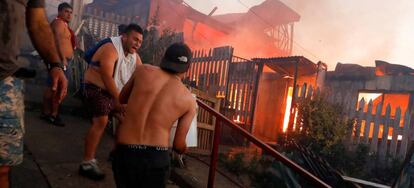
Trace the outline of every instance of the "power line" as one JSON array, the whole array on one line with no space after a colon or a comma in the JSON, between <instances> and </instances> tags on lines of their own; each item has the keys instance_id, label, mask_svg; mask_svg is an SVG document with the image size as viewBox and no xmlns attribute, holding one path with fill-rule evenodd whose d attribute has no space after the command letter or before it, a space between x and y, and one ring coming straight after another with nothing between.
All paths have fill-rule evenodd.
<instances>
[{"instance_id":1,"label":"power line","mask_svg":"<svg viewBox=\"0 0 414 188\"><path fill-rule=\"evenodd\" d=\"M239 3L246 8L258 18L265 24L271 27L273 27L273 25L268 22L263 18L251 9L245 4L240 0L238 0ZM320 60L322 58L320 58L310 51L308 50L300 44L294 40L292 40L295 45L299 47L303 50L308 53L312 56L315 57L315 58Z\"/></svg>"}]
</instances>

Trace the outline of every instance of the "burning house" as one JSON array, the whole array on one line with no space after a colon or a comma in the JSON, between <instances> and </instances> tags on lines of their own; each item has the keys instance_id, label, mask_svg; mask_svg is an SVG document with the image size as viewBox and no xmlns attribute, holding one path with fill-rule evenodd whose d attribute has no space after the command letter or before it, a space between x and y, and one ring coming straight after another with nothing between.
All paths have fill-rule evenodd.
<instances>
[{"instance_id":1,"label":"burning house","mask_svg":"<svg viewBox=\"0 0 414 188\"><path fill-rule=\"evenodd\" d=\"M263 57L286 56L290 55L292 50L294 22L299 21L300 17L297 13L278 0L266 0L262 4L252 7L247 13L239 13L219 15L213 15L216 9L212 10L208 16L194 9L181 0L142 0L138 1L132 0L104 0L102 1L95 1L86 7L86 14L90 15L94 18L98 15L113 20L117 17L125 18L115 20L126 20L137 23L146 28L157 27L159 31L166 29L171 29L184 34L184 41L190 45L193 49L205 49L228 45L234 47L239 55L247 58L256 57ZM95 34L101 36L113 33L116 28L103 29L111 24L102 24L90 24L90 28L93 28ZM106 32L98 32L100 27Z\"/></svg>"},{"instance_id":2,"label":"burning house","mask_svg":"<svg viewBox=\"0 0 414 188\"><path fill-rule=\"evenodd\" d=\"M262 140L269 142L274 142L279 134L283 132L286 132L289 127L293 129L295 125L294 121L296 116L297 116L296 105L298 97L309 94L303 88L318 88L323 87L324 82L327 69L327 65L321 62L315 63L304 57L300 56L295 56L291 57L263 58L252 59L262 67L258 84L257 97L255 108L255 113L253 133Z\"/></svg>"},{"instance_id":3,"label":"burning house","mask_svg":"<svg viewBox=\"0 0 414 188\"><path fill-rule=\"evenodd\" d=\"M209 51L196 51L193 63L184 81L189 85L202 91L212 96L222 99L220 112L262 140L268 142L275 142L278 134L285 131L295 115L292 111L296 103L293 96L297 96L304 91L299 90L304 86L317 88L322 86L324 81L327 68L325 64L321 62L316 64L304 57L300 56L268 58L255 58L251 60L244 59L233 55L233 48L227 47L213 49ZM232 136L224 130L226 136ZM232 138L234 141L238 138Z\"/></svg>"},{"instance_id":4,"label":"burning house","mask_svg":"<svg viewBox=\"0 0 414 188\"><path fill-rule=\"evenodd\" d=\"M236 13L220 15L214 15L215 8L207 15L199 12L180 0L143 0L139 1L127 0L107 0L105 1L95 1L86 7L86 13L92 20L104 16L103 22L98 24L90 22L86 23L92 31L100 36L114 34L114 24L127 21L137 23L147 28L156 28L159 32L165 29L172 29L178 32L182 32L184 41L190 45L194 51L194 56L192 65L184 80L185 83L211 96L221 100L220 112L264 141L275 142L278 134L285 131L295 115L294 108L294 95L300 93L300 88L304 85L316 87L322 87L327 66L322 63L314 63L302 56L291 57L293 38L294 23L300 20L300 15L278 0L267 0L243 13ZM197 49L211 49L209 50L195 50ZM253 57L262 57L250 60Z\"/></svg>"},{"instance_id":5,"label":"burning house","mask_svg":"<svg viewBox=\"0 0 414 188\"><path fill-rule=\"evenodd\" d=\"M358 101L364 98L367 103L372 99L374 111L378 103L381 103L385 105L390 104L392 110L390 115L394 115L396 107L400 107L402 112L413 109L414 89L414 69L400 65L392 64L382 61L375 61L376 67L364 67L354 64L344 64L338 63L334 71L329 71L327 74L326 83L325 85L330 94L331 101L342 104L347 111L351 111L358 108Z\"/></svg>"},{"instance_id":6,"label":"burning house","mask_svg":"<svg viewBox=\"0 0 414 188\"><path fill-rule=\"evenodd\" d=\"M350 117L355 119L352 132L351 143L361 143L370 144L370 152L378 152L383 159L385 155L397 156L401 158L405 157L409 144L413 139L413 122L410 121L413 115L414 105L413 101L414 97L414 69L402 65L392 64L382 61L375 61L375 67L365 67L354 64L344 64L338 63L334 71L328 71L325 82L325 90L328 94L328 101L342 105L345 110L345 114Z\"/></svg>"}]
</instances>

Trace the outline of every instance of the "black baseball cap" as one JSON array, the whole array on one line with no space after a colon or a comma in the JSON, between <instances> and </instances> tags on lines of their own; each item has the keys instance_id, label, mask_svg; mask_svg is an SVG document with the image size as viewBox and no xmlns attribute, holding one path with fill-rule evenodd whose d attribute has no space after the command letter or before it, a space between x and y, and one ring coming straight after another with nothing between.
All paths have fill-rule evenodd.
<instances>
[{"instance_id":1,"label":"black baseball cap","mask_svg":"<svg viewBox=\"0 0 414 188\"><path fill-rule=\"evenodd\" d=\"M192 56L191 49L184 43L174 43L168 47L162 60L161 59L160 67L161 69L174 73L183 73L187 71L189 69Z\"/></svg>"}]
</instances>

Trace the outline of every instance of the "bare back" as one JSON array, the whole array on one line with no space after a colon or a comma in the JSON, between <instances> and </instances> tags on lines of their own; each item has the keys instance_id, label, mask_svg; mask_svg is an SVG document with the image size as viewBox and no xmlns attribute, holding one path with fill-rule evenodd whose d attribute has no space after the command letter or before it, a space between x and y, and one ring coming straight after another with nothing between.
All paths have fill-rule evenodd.
<instances>
[{"instance_id":1,"label":"bare back","mask_svg":"<svg viewBox=\"0 0 414 188\"><path fill-rule=\"evenodd\" d=\"M134 75L121 92L121 103L126 94L128 99L126 114L124 119L118 130L118 143L125 144L140 144L147 145L168 147L169 143L170 131L174 122L179 119L176 135L175 136L174 147L185 147L185 138L192 120L195 114L196 105L195 100L189 91L181 82L179 78L156 67L149 65L142 65L137 67Z\"/></svg>"}]
</instances>

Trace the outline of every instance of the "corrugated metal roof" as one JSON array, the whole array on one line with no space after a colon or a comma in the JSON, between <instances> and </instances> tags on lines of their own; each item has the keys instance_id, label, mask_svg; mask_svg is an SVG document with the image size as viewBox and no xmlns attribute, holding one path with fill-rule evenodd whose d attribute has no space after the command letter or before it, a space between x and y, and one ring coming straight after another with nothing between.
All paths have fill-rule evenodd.
<instances>
[{"instance_id":1,"label":"corrugated metal roof","mask_svg":"<svg viewBox=\"0 0 414 188\"><path fill-rule=\"evenodd\" d=\"M251 59L255 62L258 63L262 63L264 64L275 71L281 73L289 74L289 76L293 76L295 74L295 70L296 62L298 65L298 74L299 76L315 74L318 70L318 65L314 63L308 59L302 56L289 56L285 57L281 57L263 58L257 58Z\"/></svg>"}]
</instances>

